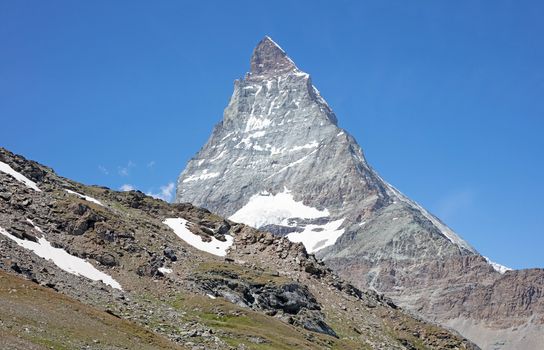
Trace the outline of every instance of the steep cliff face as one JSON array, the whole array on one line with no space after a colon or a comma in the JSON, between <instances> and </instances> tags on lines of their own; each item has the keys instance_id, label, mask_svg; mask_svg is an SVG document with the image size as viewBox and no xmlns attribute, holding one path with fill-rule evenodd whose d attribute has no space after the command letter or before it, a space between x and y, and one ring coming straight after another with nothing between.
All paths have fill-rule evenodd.
<instances>
[{"instance_id":1,"label":"steep cliff face","mask_svg":"<svg viewBox=\"0 0 544 350\"><path fill-rule=\"evenodd\" d=\"M335 114L313 85L309 75L301 71L272 39L265 37L255 48L250 63L250 71L244 79L235 81L234 91L221 122L215 127L209 140L189 162L178 179L176 202L192 202L236 221L280 235L286 235L292 242L302 242L308 251L315 254L340 274L360 287L375 289L389 294L402 305L419 312L431 319L456 326L452 320L469 319L481 325L481 331L472 338L484 340L482 335L497 329L507 329L520 322L540 330L542 322L529 317L522 307L512 306L510 315L495 313L493 305L504 302L496 291L498 281L515 280L520 290L535 289L542 291L542 282L528 279L515 272L504 274L504 269L489 262L436 217L383 180L366 161L361 148L348 132L338 127ZM512 336L505 337L504 348L525 344L514 342L525 334L517 328L511 331ZM531 298L530 310L541 310L542 298ZM476 312L469 304L460 301L471 300L480 306ZM502 339L497 338L499 349Z\"/></svg>"}]
</instances>

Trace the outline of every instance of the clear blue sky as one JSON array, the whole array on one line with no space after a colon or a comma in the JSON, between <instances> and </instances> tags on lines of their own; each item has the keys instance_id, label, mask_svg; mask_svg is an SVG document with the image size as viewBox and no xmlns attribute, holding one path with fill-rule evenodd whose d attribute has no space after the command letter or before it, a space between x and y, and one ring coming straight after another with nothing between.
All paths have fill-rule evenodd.
<instances>
[{"instance_id":1,"label":"clear blue sky","mask_svg":"<svg viewBox=\"0 0 544 350\"><path fill-rule=\"evenodd\" d=\"M339 117L339 124L356 137L371 164L393 185L434 212L481 252L500 263L516 268L544 266L543 192L544 150L544 2L536 1L215 1L14 1L0 1L0 145L53 167L60 174L88 184L104 185L116 189L127 183L145 192L160 193L162 187L174 181L190 157L200 148L221 116L233 89L233 80L246 73L252 48L266 34L271 35L312 79Z\"/></svg>"}]
</instances>

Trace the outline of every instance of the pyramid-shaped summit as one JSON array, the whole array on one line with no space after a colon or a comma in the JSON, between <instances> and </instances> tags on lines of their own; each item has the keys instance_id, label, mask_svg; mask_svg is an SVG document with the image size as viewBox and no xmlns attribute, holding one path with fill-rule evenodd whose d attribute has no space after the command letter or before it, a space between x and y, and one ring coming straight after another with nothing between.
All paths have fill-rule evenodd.
<instances>
[{"instance_id":1,"label":"pyramid-shaped summit","mask_svg":"<svg viewBox=\"0 0 544 350\"><path fill-rule=\"evenodd\" d=\"M259 43L254 50L250 63L250 74L255 76L268 75L276 75L280 73L297 69L293 61L288 57L283 49L269 37L265 36Z\"/></svg>"},{"instance_id":2,"label":"pyramid-shaped summit","mask_svg":"<svg viewBox=\"0 0 544 350\"><path fill-rule=\"evenodd\" d=\"M420 313L429 319L453 326L462 332L471 332L471 339L484 342L493 337L496 325L486 315L498 315L501 327L508 329L511 315L494 309L501 301L490 302L482 298L495 288L497 295L501 295L500 285L525 283L524 277L512 282L513 275L490 263L437 218L384 181L367 163L361 149L353 137L336 125L336 116L312 83L309 75L299 70L285 52L268 36L256 46L250 61L250 70L243 79L235 81L234 90L221 122L215 127L208 141L188 163L178 179L176 201L193 203L236 221L281 235L295 242L302 242L308 252L314 253L340 274L359 286L384 292L402 306ZM512 339L523 339L529 326L512 331ZM527 321L525 308L519 308L516 326Z\"/></svg>"},{"instance_id":3,"label":"pyramid-shaped summit","mask_svg":"<svg viewBox=\"0 0 544 350\"><path fill-rule=\"evenodd\" d=\"M176 201L188 201L233 219L281 234L287 234L290 239L303 242L309 252L320 252L325 258L342 250L342 255L351 255L365 250L373 258L390 253L403 259L411 259L416 246L422 250L416 253L432 256L475 254L474 250L435 217L399 193L380 178L365 161L362 150L351 136L336 125L336 116L312 83L309 75L299 70L283 49L267 36L257 44L250 61L250 70L245 79L235 82L234 92L224 114L223 121L217 125L208 142L189 163L179 178ZM418 230L430 235L415 241L412 246L390 244L406 236L413 240L421 234L413 235ZM415 215L422 222L406 230L405 221L412 222ZM377 228L383 232L376 235Z\"/></svg>"}]
</instances>

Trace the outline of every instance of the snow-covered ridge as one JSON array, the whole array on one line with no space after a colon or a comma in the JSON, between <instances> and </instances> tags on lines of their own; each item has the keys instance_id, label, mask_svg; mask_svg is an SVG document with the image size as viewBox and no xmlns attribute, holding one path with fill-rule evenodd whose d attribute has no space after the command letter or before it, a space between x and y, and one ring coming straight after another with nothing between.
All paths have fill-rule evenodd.
<instances>
[{"instance_id":1,"label":"snow-covered ridge","mask_svg":"<svg viewBox=\"0 0 544 350\"><path fill-rule=\"evenodd\" d=\"M188 221L182 218L167 218L162 222L173 230L176 235L190 245L200 250L219 256L225 256L229 247L233 244L233 237L229 235L225 235L226 242L225 240L224 242L212 237L210 242L204 242L200 236L193 233L187 228Z\"/></svg>"},{"instance_id":2,"label":"snow-covered ridge","mask_svg":"<svg viewBox=\"0 0 544 350\"><path fill-rule=\"evenodd\" d=\"M105 284L117 289L122 290L121 285L110 276L100 271L88 262L78 257L71 255L62 249L53 247L43 236L38 238L38 242L20 239L10 234L0 226L0 234L1 234L16 242L20 246L30 250L38 256L51 261L62 270L72 274L85 277L94 281L101 281ZM42 231L30 221L33 224L36 230L41 233Z\"/></svg>"},{"instance_id":3,"label":"snow-covered ridge","mask_svg":"<svg viewBox=\"0 0 544 350\"><path fill-rule=\"evenodd\" d=\"M71 194L73 194L83 199L96 204L99 205L104 206L100 201L92 197L82 194L76 192L68 189L65 189L65 191Z\"/></svg>"},{"instance_id":4,"label":"snow-covered ridge","mask_svg":"<svg viewBox=\"0 0 544 350\"><path fill-rule=\"evenodd\" d=\"M327 209L321 210L306 205L301 201L295 201L293 195L286 187L284 191L274 195L266 191L253 195L245 206L241 208L229 218L230 220L243 223L256 228L260 228L269 225L273 225L294 227L302 225L295 219L315 219L327 217L331 215ZM313 253L328 246L333 245L340 236L344 233L344 229L339 229L344 220L341 219L320 225L311 224L305 225L302 232L294 232L286 236L292 241L303 243L308 252Z\"/></svg>"},{"instance_id":5,"label":"snow-covered ridge","mask_svg":"<svg viewBox=\"0 0 544 350\"><path fill-rule=\"evenodd\" d=\"M483 256L484 258L487 262L489 264L493 267L494 270L502 274L507 273L505 272L510 271L514 270L510 268L492 261L488 258L484 256Z\"/></svg>"},{"instance_id":6,"label":"snow-covered ridge","mask_svg":"<svg viewBox=\"0 0 544 350\"><path fill-rule=\"evenodd\" d=\"M13 169L9 164L0 161L0 171L12 176L14 178L18 181L26 185L27 187L39 192L41 192L41 191L36 184L36 183L26 177Z\"/></svg>"}]
</instances>

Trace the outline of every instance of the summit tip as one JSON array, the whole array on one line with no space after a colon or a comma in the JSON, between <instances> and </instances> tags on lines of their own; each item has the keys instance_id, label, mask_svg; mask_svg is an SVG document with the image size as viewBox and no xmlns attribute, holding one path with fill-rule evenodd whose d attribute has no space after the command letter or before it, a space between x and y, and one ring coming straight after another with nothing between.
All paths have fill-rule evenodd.
<instances>
[{"instance_id":1,"label":"summit tip","mask_svg":"<svg viewBox=\"0 0 544 350\"><path fill-rule=\"evenodd\" d=\"M268 75L280 73L290 70L296 69L296 67L292 60L288 57L285 51L269 36L265 36L257 45L254 50L251 58L250 65L251 66L250 73L253 75Z\"/></svg>"}]
</instances>

